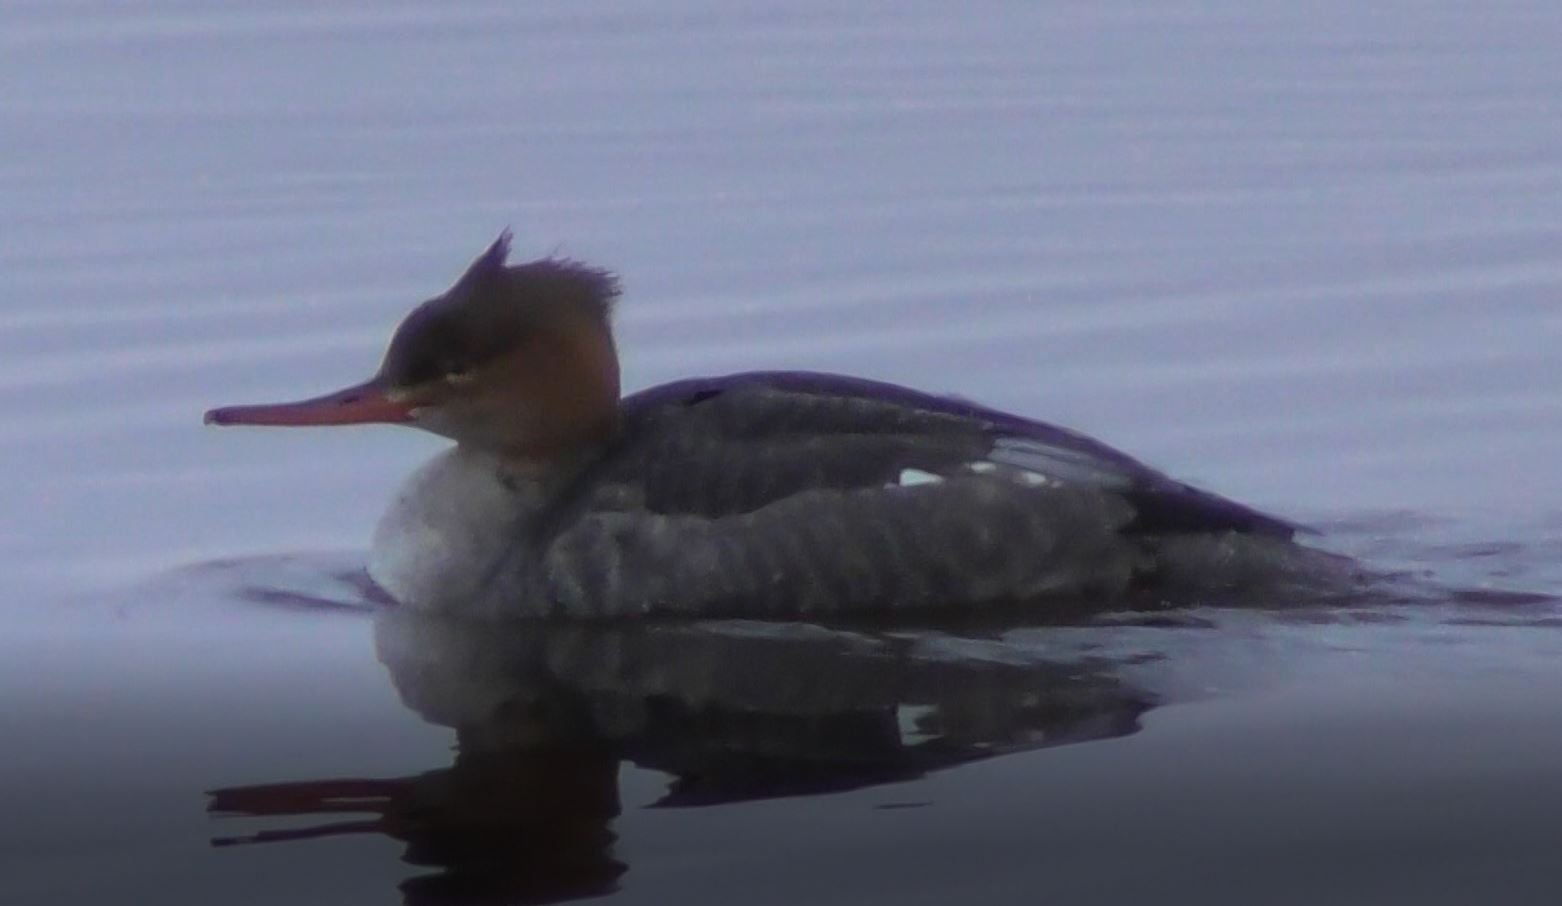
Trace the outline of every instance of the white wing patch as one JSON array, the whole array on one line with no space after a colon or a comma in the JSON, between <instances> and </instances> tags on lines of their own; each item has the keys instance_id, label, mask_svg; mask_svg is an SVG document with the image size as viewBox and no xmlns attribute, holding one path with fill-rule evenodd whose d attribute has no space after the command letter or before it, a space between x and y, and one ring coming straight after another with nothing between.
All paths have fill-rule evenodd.
<instances>
[{"instance_id":1,"label":"white wing patch","mask_svg":"<svg viewBox=\"0 0 1562 906\"><path fill-rule=\"evenodd\" d=\"M917 468L903 468L894 482L886 484L887 488L910 488L935 484L964 475L990 476L1025 487L1061 487L1072 483L1107 489L1122 489L1131 485L1131 476L1111 463L1100 461L1087 453L1026 438L1002 438L997 441L986 458L965 463L958 471L943 475Z\"/></svg>"},{"instance_id":2,"label":"white wing patch","mask_svg":"<svg viewBox=\"0 0 1562 906\"><path fill-rule=\"evenodd\" d=\"M1131 477L1120 469L1082 452L1029 439L1003 438L996 442L989 457L991 462L1018 470L1025 476L1024 480L1031 485L1076 483L1108 488L1124 488L1131 484Z\"/></svg>"},{"instance_id":3,"label":"white wing patch","mask_svg":"<svg viewBox=\"0 0 1562 906\"><path fill-rule=\"evenodd\" d=\"M988 475L1028 487L1061 486L1063 481L1040 472L1009 464L984 460L968 463L963 467L967 473L975 475ZM946 480L946 476L915 468L906 468L901 470L896 481L885 486L891 488L897 487L908 488L937 484Z\"/></svg>"},{"instance_id":4,"label":"white wing patch","mask_svg":"<svg viewBox=\"0 0 1562 906\"><path fill-rule=\"evenodd\" d=\"M937 483L944 480L942 476L922 470L907 467L900 472L898 482L899 486L906 487Z\"/></svg>"}]
</instances>

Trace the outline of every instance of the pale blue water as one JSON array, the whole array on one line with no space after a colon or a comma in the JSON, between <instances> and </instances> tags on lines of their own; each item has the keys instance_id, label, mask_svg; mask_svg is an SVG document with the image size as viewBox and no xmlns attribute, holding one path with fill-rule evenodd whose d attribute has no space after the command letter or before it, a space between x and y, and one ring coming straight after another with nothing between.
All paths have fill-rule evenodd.
<instances>
[{"instance_id":1,"label":"pale blue water","mask_svg":"<svg viewBox=\"0 0 1562 906\"><path fill-rule=\"evenodd\" d=\"M1476 6L1455 3L737 4L108 4L12 3L0 11L0 495L0 740L0 902L425 902L435 895L402 879L445 871L521 900L616 891L621 898L718 902L1199 899L1238 902L1554 902L1551 848L1562 790L1558 609L1562 556L1562 12L1539 0ZM364 376L398 316L447 283L506 224L521 255L559 252L615 267L628 288L618 325L629 387L724 370L783 367L834 369L956 393L1084 430L1188 480L1325 529L1317 543L1443 583L1527 596L1323 613L1200 613L1171 623L926 634L903 659L746 639L696 652L658 637L616 641L636 659L598 675L606 641L557 640L523 652L433 630L397 635L366 612L289 604L299 593L347 603L372 520L437 440L386 429L299 433L202 429L209 405L305 395ZM476 802L501 805L485 837L383 823L356 835L213 849L208 841L363 816L212 817L206 790L446 771L416 789L471 826ZM693 808L647 808L704 771L711 787L809 794ZM536 756L536 729L603 742L597 758ZM408 678L387 637L413 652L458 652ZM450 866L496 845L512 876ZM715 706L712 676L753 694ZM471 753L523 749L513 770ZM745 754L745 774L710 751Z\"/></svg>"}]
</instances>

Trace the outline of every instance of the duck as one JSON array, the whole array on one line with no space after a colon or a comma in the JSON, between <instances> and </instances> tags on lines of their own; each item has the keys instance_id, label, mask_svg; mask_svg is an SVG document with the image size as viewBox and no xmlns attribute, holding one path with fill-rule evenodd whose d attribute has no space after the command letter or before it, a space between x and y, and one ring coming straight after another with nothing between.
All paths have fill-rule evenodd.
<instances>
[{"instance_id":1,"label":"duck","mask_svg":"<svg viewBox=\"0 0 1562 906\"><path fill-rule=\"evenodd\" d=\"M623 395L611 315L622 290L614 273L561 256L509 264L511 234L505 230L445 292L415 307L394 331L378 371L361 384L296 402L216 407L204 416L213 425L290 426L389 424L420 428L456 442L411 475L373 532L368 577L397 604L419 611L483 618L753 617L782 619L982 607L1063 598L1107 603L1168 587L1204 589L1298 568L1297 524L1180 481L1084 434L964 400L865 378L808 371L761 371L685 379Z\"/></svg>"}]
</instances>

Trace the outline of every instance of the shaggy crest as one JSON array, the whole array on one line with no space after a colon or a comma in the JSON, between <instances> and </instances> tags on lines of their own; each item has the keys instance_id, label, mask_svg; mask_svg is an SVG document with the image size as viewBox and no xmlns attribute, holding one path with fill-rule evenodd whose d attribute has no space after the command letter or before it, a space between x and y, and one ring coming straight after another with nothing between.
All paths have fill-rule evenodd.
<instances>
[{"instance_id":1,"label":"shaggy crest","mask_svg":"<svg viewBox=\"0 0 1562 906\"><path fill-rule=\"evenodd\" d=\"M573 259L550 256L514 266L507 263L514 234L507 227L484 252L476 258L450 291L450 295L466 295L482 289L504 289L506 282L514 295L536 298L539 290L551 290L553 298L565 303L581 306L604 318L608 318L621 291L618 279L611 271ZM513 292L525 287L531 292Z\"/></svg>"},{"instance_id":2,"label":"shaggy crest","mask_svg":"<svg viewBox=\"0 0 1562 906\"><path fill-rule=\"evenodd\" d=\"M570 259L548 257L518 265L506 264L512 236L508 228L477 258L447 292L416 307L399 326L388 347L381 372L396 386L411 386L473 369L514 349L518 343L560 317L582 314L607 324L620 289L613 273Z\"/></svg>"}]
</instances>

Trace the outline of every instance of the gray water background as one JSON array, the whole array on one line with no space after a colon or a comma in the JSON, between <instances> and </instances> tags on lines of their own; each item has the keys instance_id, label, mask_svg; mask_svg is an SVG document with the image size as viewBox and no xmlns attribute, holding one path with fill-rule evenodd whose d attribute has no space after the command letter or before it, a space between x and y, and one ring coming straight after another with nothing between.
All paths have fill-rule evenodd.
<instances>
[{"instance_id":1,"label":"gray water background","mask_svg":"<svg viewBox=\"0 0 1562 906\"><path fill-rule=\"evenodd\" d=\"M279 432L205 430L199 413L214 404L309 395L367 375L397 318L446 283L506 225L521 257L559 253L614 267L627 287L618 324L628 388L695 374L778 367L837 370L950 392L1086 431L1188 480L1324 529L1317 543L1454 584L1554 595L1562 591L1562 12L1549 2L794 3L119 4L12 2L0 9L0 563L0 723L9 724L0 788L31 803L0 828L0 878L26 903L129 890L196 902L376 900L405 869L383 840L209 852L202 789L295 776L412 772L444 758L450 738L402 710L372 654L365 620L255 611L210 564L238 560L248 584L321 585L325 566L358 563L370 527L398 482L441 444L397 429ZM1389 626L1264 624L1227 634L1162 681L1176 688L1268 690L1154 712L1143 734L944 772L910 795L944 802L940 813L861 811L873 792L680 814L639 811L663 779L627 768L619 855L632 865L623 894L851 898L890 885L908 899L982 890L1176 890L1220 841L1244 837L1260 884L1316 878L1307 847L1400 839L1416 857L1496 841L1562 794L1554 612L1540 608L1475 621L1426 616ZM1061 814L1080 853L1127 847L1162 873L1091 875L1083 856L1035 865L1042 829L1010 834L1013 815ZM799 828L836 827L829 846Z\"/></svg>"}]
</instances>

